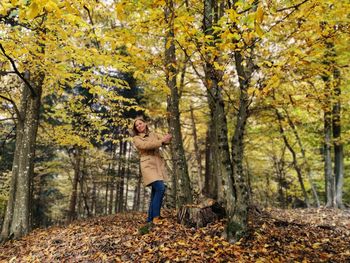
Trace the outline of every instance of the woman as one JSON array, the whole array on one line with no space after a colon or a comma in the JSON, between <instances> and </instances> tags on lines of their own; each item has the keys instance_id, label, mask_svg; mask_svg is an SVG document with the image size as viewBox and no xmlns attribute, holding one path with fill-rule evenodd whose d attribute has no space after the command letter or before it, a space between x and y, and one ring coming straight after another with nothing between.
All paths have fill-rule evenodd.
<instances>
[{"instance_id":1,"label":"woman","mask_svg":"<svg viewBox=\"0 0 350 263\"><path fill-rule=\"evenodd\" d=\"M172 135L168 134L161 136L155 133L149 131L146 121L143 118L139 117L135 119L133 126L134 135L133 140L135 146L138 150L140 155L140 162L143 185L151 187L151 197L147 221L149 224L155 223L159 220L161 207L164 195L165 189L164 181L167 179L165 164L159 152L159 148L162 146L171 143Z\"/></svg>"}]
</instances>

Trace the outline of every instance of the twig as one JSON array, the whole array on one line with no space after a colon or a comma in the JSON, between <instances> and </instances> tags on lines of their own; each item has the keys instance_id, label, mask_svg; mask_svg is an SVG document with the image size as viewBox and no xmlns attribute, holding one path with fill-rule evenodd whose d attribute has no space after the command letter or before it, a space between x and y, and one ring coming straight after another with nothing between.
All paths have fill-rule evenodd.
<instances>
[{"instance_id":1,"label":"twig","mask_svg":"<svg viewBox=\"0 0 350 263\"><path fill-rule=\"evenodd\" d=\"M21 79L26 85L30 90L32 96L34 97L38 96L37 95L34 89L27 79L19 72L13 59L8 55L7 55L5 50L1 43L0 44L0 48L3 54L10 62L15 72Z\"/></svg>"},{"instance_id":2,"label":"twig","mask_svg":"<svg viewBox=\"0 0 350 263\"><path fill-rule=\"evenodd\" d=\"M16 104L15 103L12 99L6 97L0 94L0 98L1 98L9 102L13 105L15 111L19 119L20 117L21 119L21 116Z\"/></svg>"},{"instance_id":3,"label":"twig","mask_svg":"<svg viewBox=\"0 0 350 263\"><path fill-rule=\"evenodd\" d=\"M309 1L310 0L305 0L303 1L298 4L296 4L292 6L279 9L275 10L278 12L279 12L291 9L298 9L298 7L305 3Z\"/></svg>"},{"instance_id":4,"label":"twig","mask_svg":"<svg viewBox=\"0 0 350 263\"><path fill-rule=\"evenodd\" d=\"M5 76L9 74L14 74L17 72L13 71L0 71L0 76Z\"/></svg>"},{"instance_id":5,"label":"twig","mask_svg":"<svg viewBox=\"0 0 350 263\"><path fill-rule=\"evenodd\" d=\"M96 37L96 33L94 27L94 23L92 18L91 13L89 9L85 4L83 8L87 11L90 22L90 23L92 26L92 30L95 36L95 38L94 43L96 48L99 49L100 49L100 45L99 42Z\"/></svg>"},{"instance_id":6,"label":"twig","mask_svg":"<svg viewBox=\"0 0 350 263\"><path fill-rule=\"evenodd\" d=\"M0 122L10 120L14 120L16 118L3 118L5 119L0 119Z\"/></svg>"}]
</instances>

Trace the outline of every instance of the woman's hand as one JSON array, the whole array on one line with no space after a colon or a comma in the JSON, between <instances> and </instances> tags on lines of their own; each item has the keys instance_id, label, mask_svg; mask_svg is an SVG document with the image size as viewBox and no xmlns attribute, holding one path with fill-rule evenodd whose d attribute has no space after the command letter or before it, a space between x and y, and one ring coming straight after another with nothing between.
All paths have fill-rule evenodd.
<instances>
[{"instance_id":1,"label":"woman's hand","mask_svg":"<svg viewBox=\"0 0 350 263\"><path fill-rule=\"evenodd\" d=\"M162 143L165 144L169 144L170 143L172 139L172 135L170 134L166 134L162 139Z\"/></svg>"}]
</instances>

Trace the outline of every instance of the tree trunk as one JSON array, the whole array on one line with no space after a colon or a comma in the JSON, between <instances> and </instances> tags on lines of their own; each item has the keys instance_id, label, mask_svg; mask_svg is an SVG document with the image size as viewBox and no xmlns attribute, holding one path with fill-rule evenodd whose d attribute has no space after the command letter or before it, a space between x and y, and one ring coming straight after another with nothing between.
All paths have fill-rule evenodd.
<instances>
[{"instance_id":1,"label":"tree trunk","mask_svg":"<svg viewBox=\"0 0 350 263\"><path fill-rule=\"evenodd\" d=\"M207 89L208 104L210 109L210 128L212 128L209 134L214 136L210 140L212 153L210 154L213 158L212 162L216 173L218 202L224 204L228 211L233 202L232 166L230 156L227 132L227 122L225 109L225 105L220 84L222 82L223 72L215 68L214 64L220 62L218 56L209 53L207 54L204 68L205 78L205 85ZM210 35L216 40L218 36L214 34L213 26L217 23L221 15L219 15L219 5L217 1L208 0L204 2L204 13L203 30L206 35Z\"/></svg>"},{"instance_id":2,"label":"tree trunk","mask_svg":"<svg viewBox=\"0 0 350 263\"><path fill-rule=\"evenodd\" d=\"M297 160L296 154L293 148L290 144L284 131L284 129L282 123L283 118L279 112L278 113L278 109L275 109L275 112L278 120L279 126L279 130L285 144L288 149L292 155L293 160L292 162L293 166L297 173L297 177L302 191L304 197L304 201L307 207L309 207L310 206L308 196L305 188L303 179L302 172Z\"/></svg>"},{"instance_id":3,"label":"tree trunk","mask_svg":"<svg viewBox=\"0 0 350 263\"><path fill-rule=\"evenodd\" d=\"M128 210L128 204L129 186L129 182L131 175L130 169L131 151L131 146L128 147L128 143L126 142L127 151L128 153L125 161L127 162L126 175L126 190L124 200L123 210L126 211Z\"/></svg>"},{"instance_id":4,"label":"tree trunk","mask_svg":"<svg viewBox=\"0 0 350 263\"><path fill-rule=\"evenodd\" d=\"M86 216L89 217L91 216L91 211L90 209L88 199L89 201L89 195L87 183L87 175L88 175L86 163L86 158L84 155L83 160L81 172L80 187L80 192L81 198L83 202L84 207L83 212L84 215L86 211ZM85 190L84 188L84 184L86 185Z\"/></svg>"},{"instance_id":5,"label":"tree trunk","mask_svg":"<svg viewBox=\"0 0 350 263\"><path fill-rule=\"evenodd\" d=\"M246 163L245 168L246 166L245 170L247 175L246 178L247 176L248 192L249 196L249 200L252 200L253 197L252 184L251 185L252 176L250 168L248 161L247 157L246 159L245 157L245 165Z\"/></svg>"},{"instance_id":6,"label":"tree trunk","mask_svg":"<svg viewBox=\"0 0 350 263\"><path fill-rule=\"evenodd\" d=\"M325 111L324 114L324 164L326 191L326 207L334 207L335 201L334 179L332 172L332 168L331 147L331 138L332 134L331 127L331 114L329 111Z\"/></svg>"},{"instance_id":7,"label":"tree trunk","mask_svg":"<svg viewBox=\"0 0 350 263\"><path fill-rule=\"evenodd\" d=\"M97 196L96 182L94 181L91 183L93 184L92 189L91 206L91 212L93 216L96 216L96 204L97 198L98 194Z\"/></svg>"},{"instance_id":8,"label":"tree trunk","mask_svg":"<svg viewBox=\"0 0 350 263\"><path fill-rule=\"evenodd\" d=\"M203 190L203 184L202 171L201 156L197 135L195 119L193 109L191 105L190 108L191 115L192 129L192 133L193 137L195 154L197 165L198 180L199 190L199 195L202 196Z\"/></svg>"},{"instance_id":9,"label":"tree trunk","mask_svg":"<svg viewBox=\"0 0 350 263\"><path fill-rule=\"evenodd\" d=\"M242 56L239 52L235 52L235 62L239 80L240 88L239 106L232 143L232 153L233 175L235 186L236 199L234 205L235 210L229 209L230 216L229 217L227 236L228 235L229 239L238 240L247 230L248 211L250 203L249 195L248 182L243 170L244 146L244 136L246 124L248 117L249 100L247 92L249 83L250 75L247 76L244 69Z\"/></svg>"},{"instance_id":10,"label":"tree trunk","mask_svg":"<svg viewBox=\"0 0 350 263\"><path fill-rule=\"evenodd\" d=\"M76 145L73 149L73 156L72 161L74 168L74 172L72 184L72 190L70 198L68 216L68 222L72 222L73 220L77 219L77 215L76 208L78 193L78 183L80 178L81 168L81 163L82 151L81 147L77 146Z\"/></svg>"},{"instance_id":11,"label":"tree trunk","mask_svg":"<svg viewBox=\"0 0 350 263\"><path fill-rule=\"evenodd\" d=\"M138 167L138 172L139 174L136 187L135 186L134 199L133 210L138 211L140 211L141 201L141 186L142 182L141 178L142 178L141 174L140 167Z\"/></svg>"},{"instance_id":12,"label":"tree trunk","mask_svg":"<svg viewBox=\"0 0 350 263\"><path fill-rule=\"evenodd\" d=\"M266 175L266 180L265 184L266 182L265 197L265 207L268 207L270 202L270 197L269 192L271 191L269 191L271 183L270 185L270 173L267 172Z\"/></svg>"},{"instance_id":13,"label":"tree trunk","mask_svg":"<svg viewBox=\"0 0 350 263\"><path fill-rule=\"evenodd\" d=\"M285 189L287 187L286 182L284 166L285 162L284 161L285 148L286 148L284 145L282 155L280 159L274 154L273 157L272 157L276 173L277 180L278 186L278 200L281 205L282 208L286 208L288 206L287 205L284 188ZM270 188L266 188L267 190L268 192Z\"/></svg>"},{"instance_id":14,"label":"tree trunk","mask_svg":"<svg viewBox=\"0 0 350 263\"><path fill-rule=\"evenodd\" d=\"M110 175L109 173L110 179L109 196L108 201L109 199L108 206L108 214L112 214L113 212L114 195L114 191L115 185L117 185L118 185L118 183L116 184L115 182L115 174L114 169L112 164L109 164L110 168ZM111 162L113 162L112 160Z\"/></svg>"},{"instance_id":15,"label":"tree trunk","mask_svg":"<svg viewBox=\"0 0 350 263\"><path fill-rule=\"evenodd\" d=\"M109 166L108 166L106 174L107 174L106 179L105 191L104 196L104 209L103 207L104 214L108 214L109 203L108 202L108 196L110 184L110 174L109 176L110 170L110 163Z\"/></svg>"},{"instance_id":16,"label":"tree trunk","mask_svg":"<svg viewBox=\"0 0 350 263\"><path fill-rule=\"evenodd\" d=\"M220 65L220 56L215 54L207 53L205 56L205 64L204 68L205 78L205 85L207 89L208 102L210 110L210 127L212 130L214 139L211 141L213 150L212 155L217 178L218 202L224 204L227 211L228 219L228 224L226 233L229 240L233 241L233 235L239 233L240 223L234 221L238 219L233 217L240 211L235 205L236 197L233 181L233 168L230 155L227 131L227 123L224 99L223 99L221 83L222 82L223 72L215 67L215 63ZM206 0L204 3L203 32L208 36L212 37L214 41L206 45L215 46L215 39L219 39L213 28L222 16L223 12L223 6L219 1L211 0ZM243 160L241 158L241 166Z\"/></svg>"},{"instance_id":17,"label":"tree trunk","mask_svg":"<svg viewBox=\"0 0 350 263\"><path fill-rule=\"evenodd\" d=\"M123 142L122 143L122 154L121 159L122 163L121 172L118 179L119 183L118 196L118 212L120 212L124 211L124 191L125 183L126 163L125 165L127 146L127 142L125 141Z\"/></svg>"},{"instance_id":18,"label":"tree trunk","mask_svg":"<svg viewBox=\"0 0 350 263\"><path fill-rule=\"evenodd\" d=\"M341 105L340 98L341 92L340 85L339 81L340 73L338 69L333 69L333 76L335 81L334 90L334 99L335 101L333 105L332 116L333 136L334 158L334 165L335 187L335 199L336 207L340 208L344 208L342 197L343 186L344 170L343 142L341 140Z\"/></svg>"},{"instance_id":19,"label":"tree trunk","mask_svg":"<svg viewBox=\"0 0 350 263\"><path fill-rule=\"evenodd\" d=\"M301 151L303 159L303 165L306 169L306 171L311 188L315 202L317 207L320 207L320 203L319 198L317 193L316 188L311 175L311 169L306 157L305 150L301 141L300 137L296 128L286 109L284 109L289 124L292 129L296 139Z\"/></svg>"},{"instance_id":20,"label":"tree trunk","mask_svg":"<svg viewBox=\"0 0 350 263\"><path fill-rule=\"evenodd\" d=\"M322 78L325 84L324 121L324 151L325 167L326 201L326 207L343 207L342 198L343 174L344 167L343 166L343 148L340 136L341 135L340 114L340 104L339 97L341 93L339 80L340 74L336 64L336 52L333 41L329 34L324 33L324 43L326 50L323 63L327 67L327 72L322 75ZM332 173L331 144L332 134L332 127L333 129L334 161L334 176ZM321 24L322 31L327 28L327 22L322 21Z\"/></svg>"},{"instance_id":21,"label":"tree trunk","mask_svg":"<svg viewBox=\"0 0 350 263\"><path fill-rule=\"evenodd\" d=\"M123 152L122 141L119 141L119 147L118 164L118 168L116 173L117 181L116 179L116 184L115 189L116 187L115 205L115 212L117 213L121 211L120 207L119 198L120 183L121 183L120 179L122 170L122 158Z\"/></svg>"},{"instance_id":22,"label":"tree trunk","mask_svg":"<svg viewBox=\"0 0 350 263\"><path fill-rule=\"evenodd\" d=\"M27 86L23 86L22 93L20 111L20 116L17 116L16 139L16 144L12 169L12 176L9 197L1 234L1 240L6 240L10 238L18 238L28 233L31 229L30 222L31 209L30 198L31 189L30 189L34 165L35 147L39 118L39 113L41 102L42 86L41 88L43 77L38 81L38 85L31 87L34 88L34 93L30 91ZM25 73L25 78L29 79L29 74Z\"/></svg>"},{"instance_id":23,"label":"tree trunk","mask_svg":"<svg viewBox=\"0 0 350 263\"><path fill-rule=\"evenodd\" d=\"M214 200L209 198L202 199L198 204L185 205L180 208L177 214L177 219L178 223L180 223L189 227L197 227L195 228L203 227L210 223L215 222L216 220L224 218L226 216L226 212L224 208L220 204Z\"/></svg>"},{"instance_id":24,"label":"tree trunk","mask_svg":"<svg viewBox=\"0 0 350 263\"><path fill-rule=\"evenodd\" d=\"M212 69L205 73L208 79L208 83L212 83L208 88L209 94L208 98L211 115L211 127L213 127L213 139L211 142L212 158L212 162L216 178L218 202L224 204L232 204L233 200L232 164L231 162L228 142L227 129L227 123L224 103L221 92L221 89L218 85L219 81L216 77L212 75ZM212 66L207 65L207 69Z\"/></svg>"},{"instance_id":25,"label":"tree trunk","mask_svg":"<svg viewBox=\"0 0 350 263\"><path fill-rule=\"evenodd\" d=\"M173 170L176 180L177 205L181 206L192 202L192 191L184 149L183 145L180 120L179 103L179 95L176 83L177 72L176 65L175 43L174 36L174 25L175 13L173 0L167 0L164 12L165 19L167 26L165 41L165 63L166 83L172 94L168 97L168 103L167 107L169 114L168 120L170 128L170 132L173 136L173 140L171 146L172 150Z\"/></svg>"},{"instance_id":26,"label":"tree trunk","mask_svg":"<svg viewBox=\"0 0 350 263\"><path fill-rule=\"evenodd\" d=\"M110 158L111 158L108 164L108 175L110 179L109 180L110 184L109 193L108 212L108 214L112 214L113 212L114 191L115 179L116 175L115 170L115 157L116 159L115 152L115 146L112 142L110 148L111 149ZM120 159L119 160L120 162Z\"/></svg>"},{"instance_id":27,"label":"tree trunk","mask_svg":"<svg viewBox=\"0 0 350 263\"><path fill-rule=\"evenodd\" d=\"M217 177L215 173L215 169L216 159L215 161L216 156L214 154L215 151L214 146L214 142L215 138L214 136L213 129L210 124L207 131L206 138L205 159L205 176L204 191L204 195L215 200L217 200L218 196L218 189L217 184L218 182Z\"/></svg>"}]
</instances>

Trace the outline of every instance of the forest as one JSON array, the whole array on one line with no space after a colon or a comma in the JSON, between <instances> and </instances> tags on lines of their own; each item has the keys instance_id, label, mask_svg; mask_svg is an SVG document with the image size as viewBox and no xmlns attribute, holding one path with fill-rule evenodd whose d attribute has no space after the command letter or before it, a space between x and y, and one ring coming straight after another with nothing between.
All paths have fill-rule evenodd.
<instances>
[{"instance_id":1,"label":"forest","mask_svg":"<svg viewBox=\"0 0 350 263\"><path fill-rule=\"evenodd\" d=\"M218 228L223 232L224 240L217 246L224 249L252 233L251 218L259 219L267 211L279 211L283 214L289 211L325 211L333 232L333 217L345 219L346 239L350 240L350 224L346 222L350 204L350 93L350 2L346 0L133 0L0 0L0 238L2 242L24 238L39 229L85 222L90 225L101 217L110 222L114 216L123 222L134 216L140 220L147 210L150 191L142 185L138 153L132 142L131 129L135 117L144 115L151 130L161 134L169 133L173 135L172 143L161 150L170 176L163 208L174 220L176 211L209 198L218 202L226 211L224 222ZM350 249L345 247L340 254L341 259L350 258ZM225 263L231 255L220 255ZM141 259L123 258L132 262Z\"/></svg>"}]
</instances>

